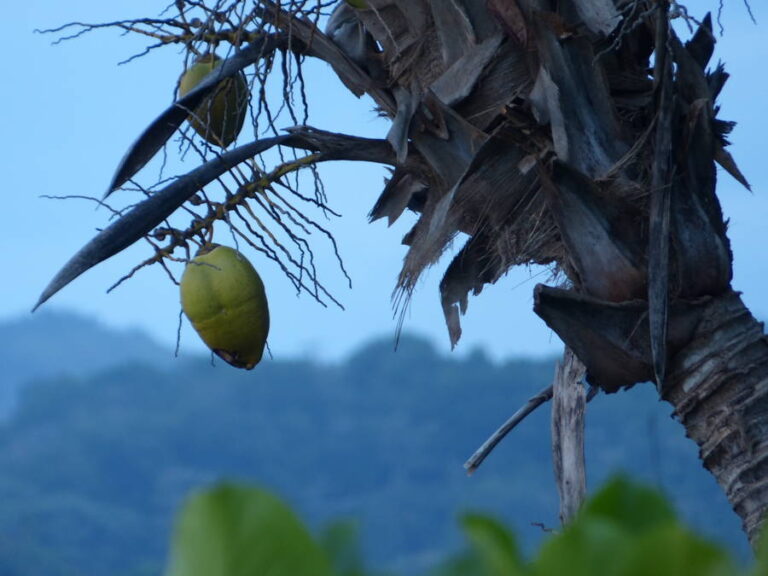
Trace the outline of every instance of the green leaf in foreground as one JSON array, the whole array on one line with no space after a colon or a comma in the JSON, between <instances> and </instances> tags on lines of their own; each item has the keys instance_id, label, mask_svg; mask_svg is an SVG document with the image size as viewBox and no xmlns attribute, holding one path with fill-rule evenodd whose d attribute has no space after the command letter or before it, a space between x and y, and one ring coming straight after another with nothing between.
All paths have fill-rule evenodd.
<instances>
[{"instance_id":1,"label":"green leaf in foreground","mask_svg":"<svg viewBox=\"0 0 768 576\"><path fill-rule=\"evenodd\" d=\"M554 536L544 543L538 556L534 561L534 569L531 573L537 576L624 576L625 560L631 550L632 542L630 536L612 521L580 517L562 533Z\"/></svg>"},{"instance_id":2,"label":"green leaf in foreground","mask_svg":"<svg viewBox=\"0 0 768 576\"><path fill-rule=\"evenodd\" d=\"M586 519L603 519L614 523L618 526L631 532L641 532L664 523L675 521L676 516L671 506L662 494L652 488L635 483L622 476L619 476L611 480L586 502L584 507L579 516L582 522Z\"/></svg>"},{"instance_id":3,"label":"green leaf in foreground","mask_svg":"<svg viewBox=\"0 0 768 576\"><path fill-rule=\"evenodd\" d=\"M762 533L758 542L756 550L756 566L752 575L755 576L765 576L768 572L768 518L763 523Z\"/></svg>"},{"instance_id":4,"label":"green leaf in foreground","mask_svg":"<svg viewBox=\"0 0 768 576\"><path fill-rule=\"evenodd\" d=\"M611 481L588 501L574 522L565 528L563 532L546 542L534 562L534 575L539 576L645 576L722 576L735 574L732 564L723 549L695 535L680 524L669 504L660 493L646 486L618 477Z\"/></svg>"},{"instance_id":5,"label":"green leaf in foreground","mask_svg":"<svg viewBox=\"0 0 768 576\"><path fill-rule=\"evenodd\" d=\"M678 523L671 523L655 528L635 539L627 561L624 576L730 576L738 573L723 549L697 536Z\"/></svg>"},{"instance_id":6,"label":"green leaf in foreground","mask_svg":"<svg viewBox=\"0 0 768 576\"><path fill-rule=\"evenodd\" d=\"M514 576L523 573L522 563L513 534L499 522L489 517L475 514L467 514L462 519L462 525L465 533L471 543L473 550L482 564L486 573L491 575L502 574L509 576Z\"/></svg>"},{"instance_id":7,"label":"green leaf in foreground","mask_svg":"<svg viewBox=\"0 0 768 576\"><path fill-rule=\"evenodd\" d=\"M165 576L331 576L329 561L308 531L288 507L274 496L260 489L226 484L194 496L186 503L177 522L173 539L170 563Z\"/></svg>"},{"instance_id":8,"label":"green leaf in foreground","mask_svg":"<svg viewBox=\"0 0 768 576\"><path fill-rule=\"evenodd\" d=\"M319 536L319 543L328 556L334 569L334 576L365 576L364 564L360 547L356 525L352 522L338 521L327 526Z\"/></svg>"}]
</instances>

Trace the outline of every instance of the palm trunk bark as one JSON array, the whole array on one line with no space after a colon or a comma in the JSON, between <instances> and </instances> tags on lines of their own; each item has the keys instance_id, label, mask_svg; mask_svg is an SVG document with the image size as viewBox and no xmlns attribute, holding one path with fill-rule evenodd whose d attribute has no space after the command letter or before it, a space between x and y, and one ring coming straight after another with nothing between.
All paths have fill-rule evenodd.
<instances>
[{"instance_id":1,"label":"palm trunk bark","mask_svg":"<svg viewBox=\"0 0 768 576\"><path fill-rule=\"evenodd\" d=\"M743 523L743 527L753 546L756 544L765 515L768 501L768 342L761 323L757 322L736 293L732 292L712 301L703 311L701 321L689 343L672 359L662 397L674 407L675 417L684 425L687 435L699 446L701 462L714 476Z\"/></svg>"}]
</instances>

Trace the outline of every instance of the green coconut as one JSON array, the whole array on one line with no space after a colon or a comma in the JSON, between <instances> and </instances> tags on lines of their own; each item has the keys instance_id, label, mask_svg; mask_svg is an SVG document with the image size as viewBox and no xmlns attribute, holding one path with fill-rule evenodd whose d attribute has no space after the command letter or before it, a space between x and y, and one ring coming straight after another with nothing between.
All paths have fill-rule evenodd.
<instances>
[{"instance_id":1,"label":"green coconut","mask_svg":"<svg viewBox=\"0 0 768 576\"><path fill-rule=\"evenodd\" d=\"M208 142L217 146L226 147L236 139L244 124L247 111L248 97L248 84L245 76L242 71L219 82L214 92L203 101L188 118L193 129ZM216 54L206 54L198 59L181 77L179 85L179 93L182 98L195 87L213 70L223 62Z\"/></svg>"},{"instance_id":2,"label":"green coconut","mask_svg":"<svg viewBox=\"0 0 768 576\"><path fill-rule=\"evenodd\" d=\"M200 337L212 351L232 366L251 370L261 361L269 329L269 310L263 282L254 267L241 253L229 247L212 244L203 248L187 266L180 282L181 302L183 311Z\"/></svg>"}]
</instances>

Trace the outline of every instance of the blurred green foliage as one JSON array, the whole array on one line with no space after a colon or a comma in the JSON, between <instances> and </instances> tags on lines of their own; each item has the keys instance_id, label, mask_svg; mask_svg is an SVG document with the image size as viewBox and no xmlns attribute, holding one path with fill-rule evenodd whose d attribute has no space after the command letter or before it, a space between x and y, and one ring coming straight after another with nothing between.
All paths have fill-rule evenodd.
<instances>
[{"instance_id":1,"label":"blurred green foliage","mask_svg":"<svg viewBox=\"0 0 768 576\"><path fill-rule=\"evenodd\" d=\"M320 544L326 552L332 565L335 576L365 576L366 572L364 565L363 555L360 546L356 524L348 521L335 521L327 526L320 535Z\"/></svg>"},{"instance_id":2,"label":"blurred green foliage","mask_svg":"<svg viewBox=\"0 0 768 576\"><path fill-rule=\"evenodd\" d=\"M433 571L432 576L733 576L740 572L723 548L695 534L679 522L667 501L656 491L618 476L587 502L575 521L559 533L553 533L532 560L524 561L511 531L498 521L484 515L467 514L460 520L468 543L468 550ZM347 525L336 525L315 543L287 506L262 489L223 485L193 497L184 508L175 532L171 566L165 576L327 576L364 576L364 570L360 562L353 530ZM763 546L751 575L768 574L768 547Z\"/></svg>"},{"instance_id":3,"label":"blurred green foliage","mask_svg":"<svg viewBox=\"0 0 768 576\"><path fill-rule=\"evenodd\" d=\"M287 506L267 491L229 484L223 484L211 490L196 495L184 507L175 529L168 576L232 576L236 575L303 576L331 576L331 570L328 558L303 525Z\"/></svg>"}]
</instances>

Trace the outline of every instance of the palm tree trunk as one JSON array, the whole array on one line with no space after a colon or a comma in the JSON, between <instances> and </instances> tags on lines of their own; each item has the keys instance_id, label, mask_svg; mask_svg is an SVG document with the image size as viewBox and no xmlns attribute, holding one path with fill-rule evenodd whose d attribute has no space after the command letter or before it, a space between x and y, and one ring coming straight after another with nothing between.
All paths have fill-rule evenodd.
<instances>
[{"instance_id":1,"label":"palm tree trunk","mask_svg":"<svg viewBox=\"0 0 768 576\"><path fill-rule=\"evenodd\" d=\"M714 476L742 521L744 529L754 547L764 519L768 502L768 342L761 323L757 322L735 292L713 300L704 310L700 323L689 343L672 360L662 397L673 406L675 416L684 426L689 437L698 444L702 463Z\"/></svg>"}]
</instances>

